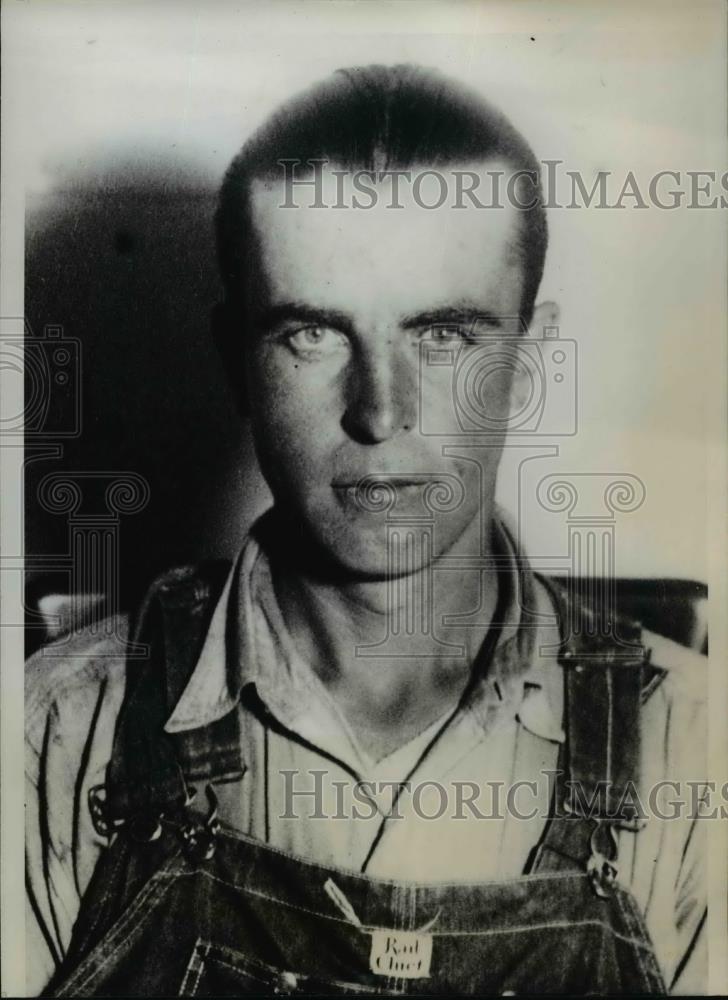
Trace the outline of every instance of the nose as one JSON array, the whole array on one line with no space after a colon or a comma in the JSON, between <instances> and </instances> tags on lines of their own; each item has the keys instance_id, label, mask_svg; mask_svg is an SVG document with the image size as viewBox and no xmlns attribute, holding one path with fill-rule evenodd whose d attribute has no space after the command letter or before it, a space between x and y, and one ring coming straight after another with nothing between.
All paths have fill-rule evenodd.
<instances>
[{"instance_id":1,"label":"nose","mask_svg":"<svg viewBox=\"0 0 728 1000\"><path fill-rule=\"evenodd\" d=\"M390 439L400 433L412 430L417 418L417 364L391 341L361 351L353 360L347 387L346 405L342 423L350 437L362 444L378 444Z\"/></svg>"}]
</instances>

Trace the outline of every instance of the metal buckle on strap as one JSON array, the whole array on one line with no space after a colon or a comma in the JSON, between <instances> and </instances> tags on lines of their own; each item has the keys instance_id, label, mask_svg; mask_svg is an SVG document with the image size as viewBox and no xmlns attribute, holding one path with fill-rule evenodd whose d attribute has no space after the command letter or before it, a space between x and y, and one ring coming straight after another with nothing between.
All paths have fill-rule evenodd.
<instances>
[{"instance_id":1,"label":"metal buckle on strap","mask_svg":"<svg viewBox=\"0 0 728 1000\"><path fill-rule=\"evenodd\" d=\"M108 813L107 796L105 785L97 785L89 789L88 796L89 811L94 828L97 834L105 838L109 838L118 830L126 828L131 838L140 843L145 843L155 841L161 836L164 813L148 815L139 815L129 818L111 818Z\"/></svg>"},{"instance_id":2,"label":"metal buckle on strap","mask_svg":"<svg viewBox=\"0 0 728 1000\"><path fill-rule=\"evenodd\" d=\"M103 784L90 788L88 795L89 810L95 831L104 838L109 838L118 830L125 828L130 838L138 843L150 843L160 839L165 827L174 831L180 839L185 855L194 862L212 859L216 848L216 837L220 829L217 798L212 786L208 784L205 790L209 808L207 815L203 820L192 816L168 816L164 811L139 814L128 818L111 819L108 813L106 789ZM196 797L196 789L186 789L186 797L181 809L186 811Z\"/></svg>"},{"instance_id":3,"label":"metal buckle on strap","mask_svg":"<svg viewBox=\"0 0 728 1000\"><path fill-rule=\"evenodd\" d=\"M618 851L616 830L613 823L603 823L597 819L595 828L590 839L590 845L591 855L587 863L586 869L592 887L596 895L601 898L608 898L613 892L619 869L617 863L617 857ZM605 850L600 850L598 844L601 839ZM603 836L606 829L607 835Z\"/></svg>"},{"instance_id":4,"label":"metal buckle on strap","mask_svg":"<svg viewBox=\"0 0 728 1000\"><path fill-rule=\"evenodd\" d=\"M107 838L111 837L115 831L126 825L126 819L111 819L108 814L106 790L105 785L97 785L90 788L88 792L88 803L90 815L95 832L100 836Z\"/></svg>"},{"instance_id":5,"label":"metal buckle on strap","mask_svg":"<svg viewBox=\"0 0 728 1000\"><path fill-rule=\"evenodd\" d=\"M218 802L217 797L211 784L206 784L205 791L209 808L207 817L201 822L197 818L192 818L178 828L178 835L181 841L184 852L188 859L196 863L209 860L214 856L216 849L216 838L220 828L218 817Z\"/></svg>"}]
</instances>

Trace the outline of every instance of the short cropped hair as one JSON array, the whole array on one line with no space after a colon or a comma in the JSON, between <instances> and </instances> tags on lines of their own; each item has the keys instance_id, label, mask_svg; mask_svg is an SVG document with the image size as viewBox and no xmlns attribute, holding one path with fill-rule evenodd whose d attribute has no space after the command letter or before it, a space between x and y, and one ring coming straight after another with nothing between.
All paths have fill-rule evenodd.
<instances>
[{"instance_id":1,"label":"short cropped hair","mask_svg":"<svg viewBox=\"0 0 728 1000\"><path fill-rule=\"evenodd\" d=\"M256 245L248 199L252 179L282 176L281 160L298 160L302 167L308 160L323 160L347 169L380 170L404 170L417 165L448 166L469 161L500 158L529 178L534 186L533 207L520 211L523 217L519 236L524 282L520 317L529 324L543 271L547 242L547 225L541 189L539 163L527 142L503 114L475 92L433 70L411 65L377 65L342 69L285 103L253 134L230 165L222 184L216 216L216 231L219 265L228 304L245 308L244 284L255 263Z\"/></svg>"}]
</instances>

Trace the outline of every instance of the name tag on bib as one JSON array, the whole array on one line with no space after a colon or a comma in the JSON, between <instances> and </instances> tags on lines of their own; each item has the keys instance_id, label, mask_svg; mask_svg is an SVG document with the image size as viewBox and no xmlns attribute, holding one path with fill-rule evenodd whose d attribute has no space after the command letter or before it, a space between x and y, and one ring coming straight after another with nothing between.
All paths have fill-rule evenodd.
<instances>
[{"instance_id":1,"label":"name tag on bib","mask_svg":"<svg viewBox=\"0 0 728 1000\"><path fill-rule=\"evenodd\" d=\"M407 979L429 978L432 953L432 934L412 931L373 930L370 957L370 968L373 973L384 976L394 976Z\"/></svg>"}]
</instances>

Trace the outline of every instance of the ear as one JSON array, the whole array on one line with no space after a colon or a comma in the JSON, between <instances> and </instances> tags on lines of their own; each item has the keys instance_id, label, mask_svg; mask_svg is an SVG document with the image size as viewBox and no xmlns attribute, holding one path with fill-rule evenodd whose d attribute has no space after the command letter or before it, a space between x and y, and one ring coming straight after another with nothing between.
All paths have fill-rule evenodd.
<instances>
[{"instance_id":1,"label":"ear","mask_svg":"<svg viewBox=\"0 0 728 1000\"><path fill-rule=\"evenodd\" d=\"M559 324L560 316L560 310L558 304L552 301L544 301L535 306L530 324L527 331L522 334L522 341L547 339L550 331ZM528 366L520 363L515 368L511 390L511 409L514 414L523 412L524 408L528 406L533 392L533 385Z\"/></svg>"},{"instance_id":2,"label":"ear","mask_svg":"<svg viewBox=\"0 0 728 1000\"><path fill-rule=\"evenodd\" d=\"M545 301L540 303L536 304L528 331L528 336L543 340L544 334L544 327L552 327L558 325L560 317L560 310L558 304L552 301Z\"/></svg>"},{"instance_id":3,"label":"ear","mask_svg":"<svg viewBox=\"0 0 728 1000\"><path fill-rule=\"evenodd\" d=\"M232 389L237 407L242 416L247 416L249 412L245 374L245 353L242 341L245 332L240 329L241 324L234 321L235 312L226 301L214 306L211 315L211 331L229 383Z\"/></svg>"}]
</instances>

